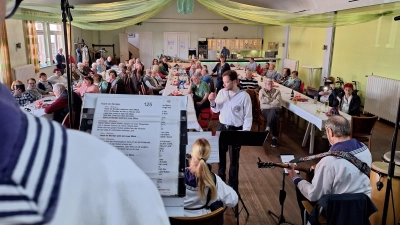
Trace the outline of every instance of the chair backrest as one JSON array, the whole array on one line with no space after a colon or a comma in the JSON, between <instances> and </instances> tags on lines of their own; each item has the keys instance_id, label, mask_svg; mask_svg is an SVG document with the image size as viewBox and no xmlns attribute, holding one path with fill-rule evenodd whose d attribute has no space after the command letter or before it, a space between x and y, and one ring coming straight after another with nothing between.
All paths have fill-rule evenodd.
<instances>
[{"instance_id":1,"label":"chair backrest","mask_svg":"<svg viewBox=\"0 0 400 225\"><path fill-rule=\"evenodd\" d=\"M147 95L147 92L143 83L141 85L141 91L143 95Z\"/></svg>"},{"instance_id":2,"label":"chair backrest","mask_svg":"<svg viewBox=\"0 0 400 225\"><path fill-rule=\"evenodd\" d=\"M299 88L299 91L300 93L304 93L304 86L305 86L304 82L302 82Z\"/></svg>"},{"instance_id":3,"label":"chair backrest","mask_svg":"<svg viewBox=\"0 0 400 225\"><path fill-rule=\"evenodd\" d=\"M193 217L171 217L169 218L171 225L218 225L222 225L222 219L224 210L222 207L210 213L201 216Z\"/></svg>"},{"instance_id":4,"label":"chair backrest","mask_svg":"<svg viewBox=\"0 0 400 225\"><path fill-rule=\"evenodd\" d=\"M313 98L314 96L318 91L319 90L315 88L310 86L307 86L306 91L306 95L309 97Z\"/></svg>"},{"instance_id":5,"label":"chair backrest","mask_svg":"<svg viewBox=\"0 0 400 225\"><path fill-rule=\"evenodd\" d=\"M260 109L257 96L255 89L251 89L247 88L246 91L250 96L252 104L252 110L253 120L254 120L259 117L259 109Z\"/></svg>"},{"instance_id":6,"label":"chair backrest","mask_svg":"<svg viewBox=\"0 0 400 225\"><path fill-rule=\"evenodd\" d=\"M373 129L378 117L377 116L369 117L362 117L352 116L351 121L350 133L350 137L364 135L372 135Z\"/></svg>"},{"instance_id":7,"label":"chair backrest","mask_svg":"<svg viewBox=\"0 0 400 225\"><path fill-rule=\"evenodd\" d=\"M67 113L63 120L61 124L67 128L71 128L70 120L69 119L69 115L71 114ZM73 112L73 117L72 119L75 123L75 112ZM74 124L75 126L77 125L75 124Z\"/></svg>"}]
</instances>

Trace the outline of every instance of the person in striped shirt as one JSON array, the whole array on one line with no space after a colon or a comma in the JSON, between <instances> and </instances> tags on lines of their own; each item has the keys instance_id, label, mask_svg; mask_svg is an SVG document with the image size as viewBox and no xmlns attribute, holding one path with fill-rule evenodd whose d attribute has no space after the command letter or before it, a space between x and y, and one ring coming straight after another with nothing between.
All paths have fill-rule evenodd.
<instances>
[{"instance_id":1,"label":"person in striped shirt","mask_svg":"<svg viewBox=\"0 0 400 225\"><path fill-rule=\"evenodd\" d=\"M253 89L259 89L258 81L252 77L252 72L251 70L247 68L246 71L245 77L244 79L240 79L239 85L240 89L248 89L246 88Z\"/></svg>"}]
</instances>

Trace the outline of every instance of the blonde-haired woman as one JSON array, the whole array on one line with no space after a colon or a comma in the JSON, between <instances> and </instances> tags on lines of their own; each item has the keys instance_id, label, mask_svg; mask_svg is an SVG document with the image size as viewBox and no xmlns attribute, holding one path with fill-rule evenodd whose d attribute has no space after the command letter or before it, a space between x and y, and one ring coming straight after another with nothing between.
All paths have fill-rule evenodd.
<instances>
[{"instance_id":1,"label":"blonde-haired woman","mask_svg":"<svg viewBox=\"0 0 400 225\"><path fill-rule=\"evenodd\" d=\"M185 177L186 195L184 199L185 216L200 216L211 212L210 205L217 205L222 202L229 207L234 207L238 201L238 195L231 187L225 184L220 177L211 172L210 168L206 161L210 158L211 149L210 144L206 139L202 138L195 141L192 148L191 152L187 157L189 161L189 164L185 171Z\"/></svg>"}]
</instances>

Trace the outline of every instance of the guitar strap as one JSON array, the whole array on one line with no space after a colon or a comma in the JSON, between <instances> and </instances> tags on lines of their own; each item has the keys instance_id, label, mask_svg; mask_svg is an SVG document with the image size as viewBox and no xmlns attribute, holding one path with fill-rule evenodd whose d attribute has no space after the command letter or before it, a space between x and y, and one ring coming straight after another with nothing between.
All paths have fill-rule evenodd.
<instances>
[{"instance_id":1,"label":"guitar strap","mask_svg":"<svg viewBox=\"0 0 400 225\"><path fill-rule=\"evenodd\" d=\"M344 151L336 150L332 150L330 151L310 156L308 156L292 160L291 163L294 163L308 161L321 158L328 156L334 156L339 157L345 159L351 163L355 166L363 173L369 178L371 168L364 162L359 159L352 154Z\"/></svg>"}]
</instances>

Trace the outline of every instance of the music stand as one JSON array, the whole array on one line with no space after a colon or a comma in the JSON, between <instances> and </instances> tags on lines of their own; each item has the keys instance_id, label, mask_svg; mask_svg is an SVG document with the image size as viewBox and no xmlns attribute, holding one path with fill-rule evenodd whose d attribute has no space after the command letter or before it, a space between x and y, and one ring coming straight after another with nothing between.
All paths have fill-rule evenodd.
<instances>
[{"instance_id":1,"label":"music stand","mask_svg":"<svg viewBox=\"0 0 400 225\"><path fill-rule=\"evenodd\" d=\"M267 137L267 133L263 132L239 131L221 131L219 139L219 144L222 145L235 146L233 145L244 146L263 146L264 143ZM243 207L239 212L239 202L235 207L235 216L237 220L237 225L239 225L239 215L244 207L248 217L249 213L240 195L238 187L239 185L239 150L236 153L237 162L236 166L237 170L235 177L237 182L233 182L233 189L237 192L239 199L243 206ZM232 159L229 160L232 161Z\"/></svg>"}]
</instances>

